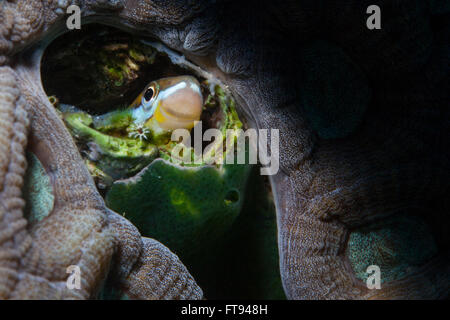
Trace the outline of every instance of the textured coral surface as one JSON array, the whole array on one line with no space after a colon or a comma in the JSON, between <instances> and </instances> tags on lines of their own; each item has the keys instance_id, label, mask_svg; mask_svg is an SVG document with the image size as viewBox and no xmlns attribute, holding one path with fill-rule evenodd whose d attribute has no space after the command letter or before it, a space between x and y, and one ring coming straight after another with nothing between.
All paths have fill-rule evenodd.
<instances>
[{"instance_id":1,"label":"textured coral surface","mask_svg":"<svg viewBox=\"0 0 450 320\"><path fill-rule=\"evenodd\" d=\"M108 24L157 39L220 79L229 87L247 121L255 127L280 130L280 171L271 181L277 212L278 243L280 272L286 297L291 299L448 298L450 285L448 197L449 187L449 36L449 8L436 1L414 0L378 1L383 13L382 30L370 31L365 26L365 13L372 0L326 1L286 1L282 3L253 1L123 0L81 0L67 1L13 0L0 3L0 298L95 298L107 277L112 277L126 297L154 299L203 298L203 293L179 258L157 241L142 237L130 222L106 208L72 139L43 90L40 75L40 61L45 48L59 33L68 32L65 23L65 9L73 2L82 8L82 21ZM413 213L429 224L437 250L427 261L405 271L403 277L384 282L381 290L369 290L355 272L360 267L352 265L347 248L348 241L369 228L369 238L372 224L385 222L390 215ZM38 158L50 180L54 194L53 209L43 220L28 223L24 216L25 202L21 192L26 170L26 149ZM81 290L71 290L66 287L66 267L80 265L82 277ZM395 254L381 259L392 263Z\"/></svg>"}]
</instances>

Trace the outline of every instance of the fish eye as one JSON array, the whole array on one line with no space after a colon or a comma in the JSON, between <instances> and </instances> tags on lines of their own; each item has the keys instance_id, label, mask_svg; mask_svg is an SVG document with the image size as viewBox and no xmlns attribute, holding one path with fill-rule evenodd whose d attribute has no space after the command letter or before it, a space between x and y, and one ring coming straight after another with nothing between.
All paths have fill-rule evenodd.
<instances>
[{"instance_id":1,"label":"fish eye","mask_svg":"<svg viewBox=\"0 0 450 320\"><path fill-rule=\"evenodd\" d=\"M143 96L143 98L144 102L148 103L153 97L155 92L153 88L151 87L149 87L145 92Z\"/></svg>"}]
</instances>

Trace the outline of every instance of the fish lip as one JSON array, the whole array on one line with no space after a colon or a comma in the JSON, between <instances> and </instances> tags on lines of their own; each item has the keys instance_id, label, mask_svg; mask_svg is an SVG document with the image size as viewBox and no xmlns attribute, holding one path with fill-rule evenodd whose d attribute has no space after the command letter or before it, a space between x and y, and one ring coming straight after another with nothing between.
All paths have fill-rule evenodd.
<instances>
[{"instance_id":1,"label":"fish lip","mask_svg":"<svg viewBox=\"0 0 450 320\"><path fill-rule=\"evenodd\" d=\"M156 98L154 102L153 102L149 111L146 111L146 107L141 103L134 109L132 113L133 113L134 123L138 124L142 124L144 123L153 117L156 110L157 103L157 99Z\"/></svg>"}]
</instances>

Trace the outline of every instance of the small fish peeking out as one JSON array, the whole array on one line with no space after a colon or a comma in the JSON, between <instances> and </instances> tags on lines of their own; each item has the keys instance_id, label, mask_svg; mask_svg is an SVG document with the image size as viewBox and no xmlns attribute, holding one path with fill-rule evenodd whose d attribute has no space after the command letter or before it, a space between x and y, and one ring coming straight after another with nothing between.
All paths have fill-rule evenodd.
<instances>
[{"instance_id":1,"label":"small fish peeking out","mask_svg":"<svg viewBox=\"0 0 450 320\"><path fill-rule=\"evenodd\" d=\"M161 128L167 130L172 130L184 128L189 129L193 128L195 121L199 121L202 112L203 100L199 83L193 76L179 76L177 77L164 78L150 83L136 99L131 106L133 119L138 124L143 124L155 119Z\"/></svg>"},{"instance_id":2,"label":"small fish peeking out","mask_svg":"<svg viewBox=\"0 0 450 320\"><path fill-rule=\"evenodd\" d=\"M202 113L203 105L203 99L199 82L193 76L178 76L165 78L150 82L146 87L126 110L113 111L103 115L95 117L93 121L94 128L103 131L114 128L127 127L138 128L144 133L149 128L153 131L171 131L177 129L192 129L196 121L199 121ZM142 138L141 134L138 135Z\"/></svg>"}]
</instances>

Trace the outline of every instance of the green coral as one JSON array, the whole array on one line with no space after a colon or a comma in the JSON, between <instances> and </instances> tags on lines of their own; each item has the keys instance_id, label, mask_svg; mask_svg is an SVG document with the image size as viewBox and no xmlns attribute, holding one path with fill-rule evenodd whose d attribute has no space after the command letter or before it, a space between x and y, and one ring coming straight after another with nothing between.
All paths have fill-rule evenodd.
<instances>
[{"instance_id":1,"label":"green coral","mask_svg":"<svg viewBox=\"0 0 450 320\"><path fill-rule=\"evenodd\" d=\"M225 236L221 244L210 250L206 250L198 254L189 260L184 260L191 266L190 270L208 297L215 299L286 299L281 280L279 263L276 212L269 184L266 177L259 175L259 167L254 167L247 183L252 187L247 194L242 210L229 232Z\"/></svg>"},{"instance_id":2,"label":"green coral","mask_svg":"<svg viewBox=\"0 0 450 320\"><path fill-rule=\"evenodd\" d=\"M211 243L221 237L230 227L241 210L249 170L249 166L243 165L225 165L220 169L210 166L183 168L161 159L152 162L139 177L114 183L106 197L107 206L121 214L135 224L144 236L151 237L159 240L181 256L186 256Z\"/></svg>"}]
</instances>

